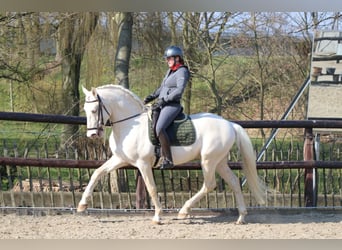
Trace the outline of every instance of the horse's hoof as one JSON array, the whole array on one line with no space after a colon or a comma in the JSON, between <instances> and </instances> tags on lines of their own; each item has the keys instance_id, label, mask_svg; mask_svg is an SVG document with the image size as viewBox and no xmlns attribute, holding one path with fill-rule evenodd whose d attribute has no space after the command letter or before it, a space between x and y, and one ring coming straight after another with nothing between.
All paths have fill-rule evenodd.
<instances>
[{"instance_id":1,"label":"horse's hoof","mask_svg":"<svg viewBox=\"0 0 342 250\"><path fill-rule=\"evenodd\" d=\"M88 207L87 204L79 204L77 208L77 212L80 213L84 212L87 208Z\"/></svg>"},{"instance_id":2,"label":"horse's hoof","mask_svg":"<svg viewBox=\"0 0 342 250\"><path fill-rule=\"evenodd\" d=\"M157 225L161 225L162 224L161 221L160 217L157 215L155 215L152 220L152 224Z\"/></svg>"},{"instance_id":3,"label":"horse's hoof","mask_svg":"<svg viewBox=\"0 0 342 250\"><path fill-rule=\"evenodd\" d=\"M190 214L184 213L179 213L177 217L178 220L183 220L189 218L190 218Z\"/></svg>"},{"instance_id":4,"label":"horse's hoof","mask_svg":"<svg viewBox=\"0 0 342 250\"><path fill-rule=\"evenodd\" d=\"M248 224L243 220L238 220L238 222L237 220L235 224L238 225L243 225Z\"/></svg>"},{"instance_id":5,"label":"horse's hoof","mask_svg":"<svg viewBox=\"0 0 342 250\"><path fill-rule=\"evenodd\" d=\"M152 224L155 225L161 225L162 224L161 221L158 221L152 220Z\"/></svg>"}]
</instances>

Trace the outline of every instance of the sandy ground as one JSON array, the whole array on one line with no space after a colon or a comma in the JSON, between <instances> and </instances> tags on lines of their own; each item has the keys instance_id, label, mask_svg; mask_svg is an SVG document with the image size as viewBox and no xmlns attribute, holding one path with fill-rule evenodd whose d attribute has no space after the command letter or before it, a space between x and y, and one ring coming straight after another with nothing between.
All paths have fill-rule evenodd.
<instances>
[{"instance_id":1,"label":"sandy ground","mask_svg":"<svg viewBox=\"0 0 342 250\"><path fill-rule=\"evenodd\" d=\"M97 213L78 214L74 212L66 213L54 213L36 212L30 213L12 212L0 213L0 239L342 239L342 211L333 209L326 211L313 210L292 212L280 212L276 210L260 211L251 211L246 219L248 223L244 225L235 225L237 217L236 212L232 213L203 212L199 213L194 212L191 218L183 220L176 220L177 214L173 212L163 213L162 225L152 225L151 220L153 213L149 211L140 213L96 214Z\"/></svg>"}]
</instances>

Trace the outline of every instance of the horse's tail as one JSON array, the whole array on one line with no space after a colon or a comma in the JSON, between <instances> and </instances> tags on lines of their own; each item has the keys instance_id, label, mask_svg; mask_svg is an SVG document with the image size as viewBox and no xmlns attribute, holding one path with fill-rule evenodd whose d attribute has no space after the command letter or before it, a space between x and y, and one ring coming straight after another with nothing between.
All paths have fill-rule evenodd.
<instances>
[{"instance_id":1,"label":"horse's tail","mask_svg":"<svg viewBox=\"0 0 342 250\"><path fill-rule=\"evenodd\" d=\"M266 191L266 187L258 176L256 166L256 158L252 143L247 133L239 124L233 123L233 125L236 135L236 142L242 158L242 169L246 177L249 188L256 200L260 204L264 204L265 202Z\"/></svg>"}]
</instances>

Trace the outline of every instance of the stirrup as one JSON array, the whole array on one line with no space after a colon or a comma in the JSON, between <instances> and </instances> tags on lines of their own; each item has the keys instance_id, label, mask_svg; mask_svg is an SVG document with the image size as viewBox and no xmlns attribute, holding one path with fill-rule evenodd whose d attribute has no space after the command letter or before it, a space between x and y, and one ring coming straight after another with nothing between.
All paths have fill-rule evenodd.
<instances>
[{"instance_id":1,"label":"stirrup","mask_svg":"<svg viewBox=\"0 0 342 250\"><path fill-rule=\"evenodd\" d=\"M170 169L174 168L174 166L173 162L167 159L164 159L160 167L161 170Z\"/></svg>"}]
</instances>

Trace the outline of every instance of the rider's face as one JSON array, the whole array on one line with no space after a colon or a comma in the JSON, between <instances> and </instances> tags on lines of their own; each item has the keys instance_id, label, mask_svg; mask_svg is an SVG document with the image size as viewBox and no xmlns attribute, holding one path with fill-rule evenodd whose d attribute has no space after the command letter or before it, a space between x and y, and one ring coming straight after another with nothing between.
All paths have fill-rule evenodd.
<instances>
[{"instance_id":1,"label":"rider's face","mask_svg":"<svg viewBox=\"0 0 342 250\"><path fill-rule=\"evenodd\" d=\"M170 68L174 66L176 62L176 58L174 57L167 57L166 59L167 63Z\"/></svg>"}]
</instances>

